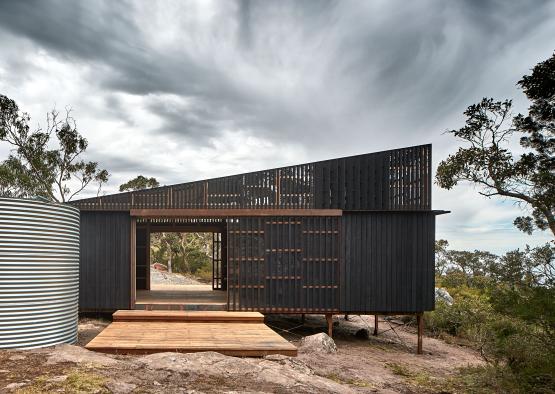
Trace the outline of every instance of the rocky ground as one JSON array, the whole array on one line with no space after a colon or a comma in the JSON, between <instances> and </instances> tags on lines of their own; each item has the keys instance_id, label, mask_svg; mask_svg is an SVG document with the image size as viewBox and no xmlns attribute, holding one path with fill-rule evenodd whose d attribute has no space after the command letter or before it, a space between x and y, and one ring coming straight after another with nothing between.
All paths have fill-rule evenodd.
<instances>
[{"instance_id":1,"label":"rocky ground","mask_svg":"<svg viewBox=\"0 0 555 394\"><path fill-rule=\"evenodd\" d=\"M66 345L31 351L0 351L0 392L36 393L51 392L182 393L191 392L312 392L316 393L337 392L379 392L383 393L450 392L447 382L461 367L483 363L477 353L463 346L453 345L437 339L424 338L425 355L415 355L416 336L414 328L382 321L380 336L366 335L372 331L372 316L352 316L348 322L342 317L336 319L334 338L337 350L327 347L331 353L324 351L318 340L301 342L303 338L325 330L325 320L320 316L309 316L303 326L299 317L268 317L268 324L288 339L301 347L298 358L271 356L262 359L229 357L210 352L193 354L163 353L144 356L114 356L91 352L81 347L105 327L109 322L101 319L81 319L79 327L79 342L76 346Z\"/></svg>"},{"instance_id":2,"label":"rocky ground","mask_svg":"<svg viewBox=\"0 0 555 394\"><path fill-rule=\"evenodd\" d=\"M165 271L161 271L151 268L151 284L176 285L202 285L202 283L195 278L181 274L177 273L169 273Z\"/></svg>"}]
</instances>

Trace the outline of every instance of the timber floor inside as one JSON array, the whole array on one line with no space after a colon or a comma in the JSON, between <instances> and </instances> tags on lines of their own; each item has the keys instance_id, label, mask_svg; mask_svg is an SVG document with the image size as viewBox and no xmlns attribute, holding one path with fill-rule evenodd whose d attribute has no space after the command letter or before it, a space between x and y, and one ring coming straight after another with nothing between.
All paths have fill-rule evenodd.
<instances>
[{"instance_id":1,"label":"timber floor inside","mask_svg":"<svg viewBox=\"0 0 555 394\"><path fill-rule=\"evenodd\" d=\"M146 354L160 352L190 352L213 351L232 356L260 357L271 354L280 354L288 356L297 356L297 348L263 323L263 315L256 312L187 312L171 311L171 313L162 311L119 311L114 314L114 321L86 345L87 349L109 353L122 354Z\"/></svg>"}]
</instances>

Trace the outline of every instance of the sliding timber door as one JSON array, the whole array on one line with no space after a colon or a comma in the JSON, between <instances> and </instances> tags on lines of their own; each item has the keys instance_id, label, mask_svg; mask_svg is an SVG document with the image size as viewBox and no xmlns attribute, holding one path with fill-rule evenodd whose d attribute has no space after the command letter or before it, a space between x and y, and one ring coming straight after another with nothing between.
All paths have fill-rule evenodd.
<instances>
[{"instance_id":1,"label":"sliding timber door","mask_svg":"<svg viewBox=\"0 0 555 394\"><path fill-rule=\"evenodd\" d=\"M271 313L331 312L339 309L339 261L340 257L339 236L339 219L335 217L250 217L246 218L231 219L228 225L228 261L229 289L228 304L229 310L253 310Z\"/></svg>"}]
</instances>

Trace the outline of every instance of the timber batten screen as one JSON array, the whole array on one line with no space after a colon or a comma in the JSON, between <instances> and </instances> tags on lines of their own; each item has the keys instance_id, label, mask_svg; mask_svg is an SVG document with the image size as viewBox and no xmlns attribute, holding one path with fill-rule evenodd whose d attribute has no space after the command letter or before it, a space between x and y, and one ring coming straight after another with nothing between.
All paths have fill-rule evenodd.
<instances>
[{"instance_id":1,"label":"timber batten screen","mask_svg":"<svg viewBox=\"0 0 555 394\"><path fill-rule=\"evenodd\" d=\"M331 209L354 210L431 210L431 145L418 146L280 168L150 189L80 200L72 203L84 210L177 209Z\"/></svg>"},{"instance_id":2,"label":"timber batten screen","mask_svg":"<svg viewBox=\"0 0 555 394\"><path fill-rule=\"evenodd\" d=\"M336 217L277 217L263 218L254 217L231 219L228 224L228 309L238 311L258 311L270 313L287 312L333 312L339 310L339 289L340 219Z\"/></svg>"}]
</instances>

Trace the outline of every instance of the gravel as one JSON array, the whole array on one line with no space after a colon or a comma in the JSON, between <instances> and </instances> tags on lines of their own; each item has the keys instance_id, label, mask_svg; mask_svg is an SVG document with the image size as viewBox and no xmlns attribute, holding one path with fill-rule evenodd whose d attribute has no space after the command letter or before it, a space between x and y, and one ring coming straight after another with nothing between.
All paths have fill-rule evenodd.
<instances>
[{"instance_id":1,"label":"gravel","mask_svg":"<svg viewBox=\"0 0 555 394\"><path fill-rule=\"evenodd\" d=\"M203 284L194 278L190 277L177 273L170 273L156 270L151 267L151 283L155 284L178 285L199 285Z\"/></svg>"}]
</instances>

